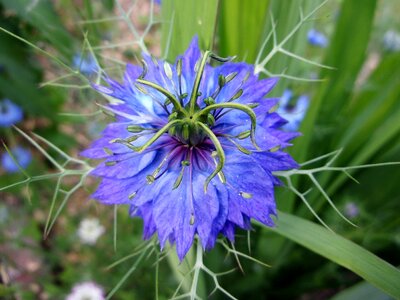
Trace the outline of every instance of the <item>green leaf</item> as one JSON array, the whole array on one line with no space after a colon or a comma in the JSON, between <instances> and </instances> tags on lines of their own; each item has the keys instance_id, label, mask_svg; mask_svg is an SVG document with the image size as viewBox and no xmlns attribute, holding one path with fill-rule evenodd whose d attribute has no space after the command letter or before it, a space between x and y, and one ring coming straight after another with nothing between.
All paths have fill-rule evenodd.
<instances>
[{"instance_id":1,"label":"green leaf","mask_svg":"<svg viewBox=\"0 0 400 300\"><path fill-rule=\"evenodd\" d=\"M245 1L239 0L222 0L220 5L219 40L219 54L224 57L237 55L239 61L245 60L250 63L254 63L260 43L260 39L263 32L263 25L267 19L268 13L269 0L260 1L258 0L249 0Z\"/></svg>"},{"instance_id":2,"label":"green leaf","mask_svg":"<svg viewBox=\"0 0 400 300\"><path fill-rule=\"evenodd\" d=\"M0 50L0 65L4 68L0 78L0 99L4 97L12 100L23 108L25 115L45 116L52 119L57 119L56 113L63 101L63 93L66 91L56 90L52 88L40 89L38 87L42 78L42 72L41 67L33 56L30 48L13 37L0 30L1 49ZM18 30L18 25L8 21L0 17L0 27L4 27L14 32Z\"/></svg>"},{"instance_id":3,"label":"green leaf","mask_svg":"<svg viewBox=\"0 0 400 300\"><path fill-rule=\"evenodd\" d=\"M312 133L322 105L323 105L323 98L317 94L312 103L307 113L307 117L302 121L299 131L300 132L305 134L296 139L294 145L293 149L289 149L289 151L296 160L301 163L304 162L310 147L312 145L313 135ZM296 196L294 193L286 189L284 190L280 190L280 193L284 193L285 197L280 199L285 199L285 201L281 201L279 208L287 212L291 212L293 209ZM318 92L322 94L327 84L325 82L321 84L321 88ZM296 187L299 182L300 177L293 177L293 183Z\"/></svg>"},{"instance_id":4,"label":"green leaf","mask_svg":"<svg viewBox=\"0 0 400 300\"><path fill-rule=\"evenodd\" d=\"M54 10L52 2L48 1L41 1L21 0L17 1L11 0L0 0L4 7L16 13L23 20L29 23L37 29L44 38L48 41L64 55L67 57L72 57L72 49L73 41L72 37L64 27L59 16L58 16Z\"/></svg>"},{"instance_id":5,"label":"green leaf","mask_svg":"<svg viewBox=\"0 0 400 300\"><path fill-rule=\"evenodd\" d=\"M387 144L396 144L400 137L400 103L398 100L400 96L400 71L398 67L400 63L400 54L396 54L385 57L366 83L363 91L357 95L351 103L347 116L347 120L342 126L333 142L337 144L337 148L344 148L343 154L338 159L338 163L342 165L352 165L365 164L379 152L382 156L388 149ZM329 191L331 193L336 191L346 179L345 175L340 174L332 184Z\"/></svg>"},{"instance_id":6,"label":"green leaf","mask_svg":"<svg viewBox=\"0 0 400 300\"><path fill-rule=\"evenodd\" d=\"M10 287L3 284L0 284L0 296L3 297L11 297L15 291L15 288Z\"/></svg>"},{"instance_id":7,"label":"green leaf","mask_svg":"<svg viewBox=\"0 0 400 300\"><path fill-rule=\"evenodd\" d=\"M400 63L400 54L395 54L385 57L364 85L359 93L350 101L342 124L338 125L337 133L333 136L332 149L343 149L342 154L336 159L336 165L345 166L352 166L370 163L373 158L378 154L382 156L391 148L387 146L397 144L400 136L400 103L398 100L400 96L400 87L398 83L400 79L400 69L397 67ZM328 195L334 195L347 182L348 178L346 174L329 172L323 174L320 179L322 186L326 186ZM318 203L314 206L317 210L322 207L322 203L318 204L319 193L311 193L309 198L312 203ZM311 126L310 122L310 118L307 118L301 128L305 128L305 126ZM306 139L311 139L306 136L298 140L300 144ZM361 170L356 173L357 178L361 172L365 172L367 170ZM315 113L312 105L310 115ZM302 212L307 211L303 207ZM316 97L317 101L322 98ZM396 177L392 178L397 182ZM354 175L355 171L350 173ZM394 158L393 161L399 160ZM379 186L378 182L375 183Z\"/></svg>"},{"instance_id":8,"label":"green leaf","mask_svg":"<svg viewBox=\"0 0 400 300\"><path fill-rule=\"evenodd\" d=\"M163 55L170 61L174 61L177 56L185 51L194 36L198 34L199 40L200 48L204 50L212 49L217 15L218 0L187 0L183 1L179 0L162 0L162 20L164 20L162 24L162 43Z\"/></svg>"},{"instance_id":9,"label":"green leaf","mask_svg":"<svg viewBox=\"0 0 400 300\"><path fill-rule=\"evenodd\" d=\"M276 227L271 230L299 244L324 257L352 271L373 285L395 298L400 298L400 271L388 263L367 250L352 242L340 236L329 231L323 227L314 223L292 215L283 212L279 212Z\"/></svg>"},{"instance_id":10,"label":"green leaf","mask_svg":"<svg viewBox=\"0 0 400 300\"><path fill-rule=\"evenodd\" d=\"M278 44L284 40L290 35L300 22L300 14L307 15L321 4L321 1L315 0L298 1L284 0L270 0L270 12L263 23L260 23L260 27L263 27L263 32L260 38L260 42L258 50L263 42L268 39L266 46L263 51L261 57L267 57L274 47L273 39L270 35L273 31L272 20L275 25L276 39ZM280 74L284 73L290 75L302 77L309 72L310 65L299 61L290 56L279 53L274 55L270 62L266 65L266 69L273 74ZM306 57L307 44L306 39L306 33L313 25L313 20L309 19L301 25L289 39L284 43L283 48L288 51L302 57ZM278 84L269 95L274 96L281 96L283 91L292 81L285 78L281 78ZM318 11L312 16L316 18L320 12ZM273 20L270 19L272 14Z\"/></svg>"},{"instance_id":11,"label":"green leaf","mask_svg":"<svg viewBox=\"0 0 400 300\"><path fill-rule=\"evenodd\" d=\"M355 1L343 1L340 11L340 16L325 59L324 64L336 68L336 70L322 70L320 77L326 80L326 84L323 92L318 95L323 101L318 119L318 123L325 127L320 130L326 130L326 134L321 134L321 139L325 142L321 145L319 154L325 153L331 151L330 144L325 141L330 136L338 124L340 124L343 111L348 105L355 82L366 57L367 48L373 24L373 18L376 6L376 0L365 0L361 6ZM354 18L354 11L357 11L357 18Z\"/></svg>"},{"instance_id":12,"label":"green leaf","mask_svg":"<svg viewBox=\"0 0 400 300\"><path fill-rule=\"evenodd\" d=\"M344 129L338 130L338 128L343 121L344 109L348 107L356 79L366 56L366 52L373 23L373 17L376 6L376 0L367 0L358 8L359 4L354 1L343 1L340 10L340 15L323 64L337 68L333 70L322 69L320 76L324 80L311 102L311 106L299 130L304 135L297 140L289 151L298 162L302 162L341 148L342 146L332 144L331 140L337 131L341 136L345 130L351 129L351 125L347 125ZM294 195L289 195L287 200L288 206L283 209L290 212L293 206ZM321 181L322 186L326 185L331 174L327 174ZM318 197L318 193L312 192L308 198L312 198L311 203ZM298 186L302 181L294 178L294 185ZM357 19L354 19L354 11L357 11Z\"/></svg>"},{"instance_id":13,"label":"green leaf","mask_svg":"<svg viewBox=\"0 0 400 300\"><path fill-rule=\"evenodd\" d=\"M357 299L380 300L391 300L392 298L382 292L371 285L367 282L363 281L363 282L357 284L351 287L344 290L337 294L332 298L329 300L349 300Z\"/></svg>"}]
</instances>

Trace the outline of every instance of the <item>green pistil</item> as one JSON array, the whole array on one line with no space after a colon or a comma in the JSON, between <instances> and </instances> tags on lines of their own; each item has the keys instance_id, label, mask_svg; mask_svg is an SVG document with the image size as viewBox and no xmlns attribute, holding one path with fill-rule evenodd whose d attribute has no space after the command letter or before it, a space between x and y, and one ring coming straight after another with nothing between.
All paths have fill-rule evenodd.
<instances>
[{"instance_id":1,"label":"green pistil","mask_svg":"<svg viewBox=\"0 0 400 300\"><path fill-rule=\"evenodd\" d=\"M138 149L137 151L140 153L147 149L150 146L159 138L165 133L172 128L179 124L183 123L183 120L178 119L176 120L171 121L153 135L143 146L139 147L137 147Z\"/></svg>"},{"instance_id":2,"label":"green pistil","mask_svg":"<svg viewBox=\"0 0 400 300\"><path fill-rule=\"evenodd\" d=\"M226 102L224 103L210 105L198 112L196 114L193 118L195 119L207 114L212 111L217 109L224 108L230 108L240 110L249 115L251 122L250 138L255 148L259 150L260 148L257 146L255 138L256 120L256 116L253 110L249 106L241 104L235 103Z\"/></svg>"},{"instance_id":3,"label":"green pistil","mask_svg":"<svg viewBox=\"0 0 400 300\"><path fill-rule=\"evenodd\" d=\"M190 115L193 115L195 111L195 106L197 102L198 92L201 80L207 60L211 54L211 52L210 51L206 51L203 56L198 69L193 87L192 92L189 103L189 111Z\"/></svg>"},{"instance_id":4,"label":"green pistil","mask_svg":"<svg viewBox=\"0 0 400 300\"><path fill-rule=\"evenodd\" d=\"M233 58L222 58L215 55L209 51L205 51L202 57L197 62L195 68L196 75L189 100L184 107L184 100L189 94L182 92L182 59L177 60L176 68L179 90L175 92L180 96L175 96L166 89L155 83L143 79L147 73L147 67L145 61L143 64L143 72L136 81L135 85L143 94L149 94L145 86L156 90L167 98L162 105L167 111L168 115L168 123L156 132L146 143L141 146L135 146L130 143L136 139L134 137L125 139L116 139L111 142L123 144L135 151L141 153L147 149L158 139L164 134L167 133L177 138L188 147L193 147L202 143L207 136L216 148L212 155L215 162L215 169L206 179L204 185L204 191L206 194L208 185L214 177L218 176L222 183L226 181L222 170L226 159L224 151L218 138L211 129L214 125L217 119L221 116L220 112L224 109L227 109L222 115L232 110L239 110L247 114L250 118L251 122L251 126L250 130L244 131L237 136L228 138L240 151L247 154L251 154L250 150L246 149L232 139L233 138L244 139L250 137L255 148L259 150L255 140L256 116L253 110L254 106L235 103L233 101L241 97L243 93L243 89L239 88L232 98L223 103L216 103L215 99L223 88L238 75L236 71L225 76L221 74L218 78L218 86L216 91L209 97L203 100L206 106L202 110L197 104L197 99L202 95L199 90L201 82L208 59L214 59L221 62L229 61ZM170 153L169 153L151 175L147 175L146 179L148 184L152 183L156 180L159 173L166 162ZM184 160L181 164L181 170L172 188L177 189L181 184L185 168L189 165L189 161ZM164 63L163 67L165 74L174 86L172 69L168 63ZM157 129L150 129L135 125L130 125L127 130L133 133L140 133L144 131ZM252 197L250 193L241 192L242 197L248 199ZM173 104L173 109L170 113L166 107L170 104Z\"/></svg>"},{"instance_id":5,"label":"green pistil","mask_svg":"<svg viewBox=\"0 0 400 300\"><path fill-rule=\"evenodd\" d=\"M226 137L229 141L235 145L238 150L245 154L250 155L252 152L249 150L245 148L231 138L230 137Z\"/></svg>"},{"instance_id":6,"label":"green pistil","mask_svg":"<svg viewBox=\"0 0 400 300\"><path fill-rule=\"evenodd\" d=\"M124 145L130 149L136 152L139 151L140 148L131 144L132 141L124 140L126 139L117 138L112 140L111 139L110 143L119 143Z\"/></svg>"},{"instance_id":7,"label":"green pistil","mask_svg":"<svg viewBox=\"0 0 400 300\"><path fill-rule=\"evenodd\" d=\"M185 160L181 162L181 170L177 178L174 183L173 188L174 189L178 188L182 181L185 168L186 167L190 165L190 162L186 160Z\"/></svg>"},{"instance_id":8,"label":"green pistil","mask_svg":"<svg viewBox=\"0 0 400 300\"><path fill-rule=\"evenodd\" d=\"M216 149L219 160L217 164L216 168L211 175L207 177L207 178L204 185L204 191L206 194L208 185L211 181L222 169L225 163L225 154L223 149L217 137L210 128L206 125L200 122L197 122L197 125L201 127L204 131L205 133L210 139L213 143Z\"/></svg>"},{"instance_id":9,"label":"green pistil","mask_svg":"<svg viewBox=\"0 0 400 300\"><path fill-rule=\"evenodd\" d=\"M144 85L151 87L158 91L167 97L167 98L173 105L175 110L182 113L186 115L187 114L186 110L182 107L180 103L169 91L158 85L149 81L148 81L141 79L137 79L137 82Z\"/></svg>"}]
</instances>

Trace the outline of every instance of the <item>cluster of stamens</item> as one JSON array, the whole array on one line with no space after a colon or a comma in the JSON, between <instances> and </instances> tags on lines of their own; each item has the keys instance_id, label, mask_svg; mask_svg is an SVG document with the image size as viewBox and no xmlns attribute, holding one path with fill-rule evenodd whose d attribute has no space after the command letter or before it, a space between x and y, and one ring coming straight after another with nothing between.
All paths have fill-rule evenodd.
<instances>
[{"instance_id":1,"label":"cluster of stamens","mask_svg":"<svg viewBox=\"0 0 400 300\"><path fill-rule=\"evenodd\" d=\"M250 150L246 149L234 140L234 138L241 139L250 138L255 149L259 149L255 141L256 116L253 110L256 105L250 104L246 105L233 102L242 95L243 91L240 87L232 97L224 102L216 103L215 99L223 88L236 77L237 71L226 76L220 75L218 79L218 85L214 93L203 100L205 106L201 109L197 103L197 99L202 95L199 89L204 72L205 66L210 58L218 61L224 63L232 60L232 58L222 58L215 55L209 51L206 51L196 64L195 69L196 75L191 94L186 93L182 93L182 59L177 61L176 70L178 78L179 86L176 90L177 97L161 86L152 82L145 80L147 69L146 63L143 60L143 72L136 81L135 85L138 90L145 94L149 94L146 88L151 88L164 95L166 99L163 104L159 99L154 99L168 114L168 123L158 130L153 128L145 128L138 125L131 125L126 129L130 132L137 134L133 136L125 139L118 138L111 141L123 144L135 151L141 153L147 149L163 135L167 133L174 137L184 145L190 148L202 143L206 138L210 139L215 149L212 154L216 165L215 169L207 178L204 185L205 192L209 183L217 175L224 184L225 180L222 171L225 161L225 153L217 135L211 129L217 120L225 114L232 110L239 110L248 115L251 120L251 128L235 136L222 135L233 143L242 153L251 154ZM135 146L131 144L139 138L142 132L154 131L156 133L141 146ZM147 176L148 183L152 183L156 179L159 172L168 159L167 156L158 168L152 174ZM174 188L178 187L182 179L184 168L190 164L189 160L181 161L182 171L174 184ZM168 63L164 63L164 72L173 84L173 76L171 68ZM184 106L184 100L190 96L188 103ZM249 72L242 82L244 82L249 78L250 74ZM155 59L154 64L159 64Z\"/></svg>"}]
</instances>

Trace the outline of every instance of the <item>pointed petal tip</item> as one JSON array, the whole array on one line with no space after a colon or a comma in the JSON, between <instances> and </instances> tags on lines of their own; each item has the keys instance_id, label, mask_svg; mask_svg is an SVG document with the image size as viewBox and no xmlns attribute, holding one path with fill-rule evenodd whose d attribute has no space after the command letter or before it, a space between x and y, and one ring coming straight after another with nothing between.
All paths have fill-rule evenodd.
<instances>
[{"instance_id":1,"label":"pointed petal tip","mask_svg":"<svg viewBox=\"0 0 400 300\"><path fill-rule=\"evenodd\" d=\"M108 94L106 95L111 95L113 92L114 91L109 88L95 83L91 83L92 88L101 93Z\"/></svg>"}]
</instances>

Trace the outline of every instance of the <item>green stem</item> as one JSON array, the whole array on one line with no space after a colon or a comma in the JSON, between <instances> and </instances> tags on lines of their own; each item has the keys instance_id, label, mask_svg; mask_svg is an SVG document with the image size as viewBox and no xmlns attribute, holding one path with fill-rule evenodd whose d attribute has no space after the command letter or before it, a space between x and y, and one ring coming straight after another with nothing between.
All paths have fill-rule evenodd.
<instances>
[{"instance_id":1,"label":"green stem","mask_svg":"<svg viewBox=\"0 0 400 300\"><path fill-rule=\"evenodd\" d=\"M194 268L194 273L192 281L192 284L190 292L190 299L193 300L197 299L197 291L200 275L201 268L203 265L203 251L200 240L197 240L196 247L196 260Z\"/></svg>"}]
</instances>

